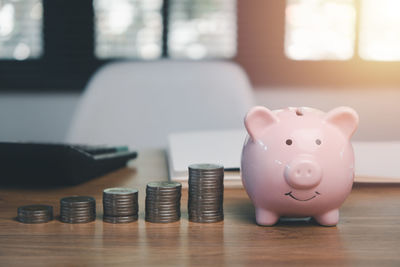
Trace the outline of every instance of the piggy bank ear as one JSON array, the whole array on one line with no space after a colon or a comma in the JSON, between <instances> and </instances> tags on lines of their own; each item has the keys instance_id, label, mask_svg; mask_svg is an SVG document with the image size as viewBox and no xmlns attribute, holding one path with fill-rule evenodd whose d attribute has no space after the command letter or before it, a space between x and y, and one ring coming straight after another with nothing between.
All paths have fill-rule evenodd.
<instances>
[{"instance_id":1,"label":"piggy bank ear","mask_svg":"<svg viewBox=\"0 0 400 267\"><path fill-rule=\"evenodd\" d=\"M248 133L253 140L258 140L263 134L266 129L267 128L273 124L278 122L279 120L275 114L273 112L266 108L261 106L256 106L251 109L246 115L244 123Z\"/></svg>"},{"instance_id":2,"label":"piggy bank ear","mask_svg":"<svg viewBox=\"0 0 400 267\"><path fill-rule=\"evenodd\" d=\"M346 137L350 138L358 127L359 119L358 115L352 108L346 107L338 107L328 112L325 116L325 121L334 125L340 129Z\"/></svg>"}]
</instances>

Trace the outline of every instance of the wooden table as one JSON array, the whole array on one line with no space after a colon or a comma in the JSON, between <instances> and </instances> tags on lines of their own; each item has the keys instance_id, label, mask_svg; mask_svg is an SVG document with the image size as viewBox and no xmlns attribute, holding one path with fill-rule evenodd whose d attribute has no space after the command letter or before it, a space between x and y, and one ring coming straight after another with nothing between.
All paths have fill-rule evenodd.
<instances>
[{"instance_id":1,"label":"wooden table","mask_svg":"<svg viewBox=\"0 0 400 267\"><path fill-rule=\"evenodd\" d=\"M62 265L76 266L81 265L133 265L137 266L152 265L186 266L191 265L227 265L274 265L278 264L297 265L370 265L374 266L387 265L400 265L400 186L395 184L377 185L357 184L341 209L341 220L337 227L323 227L310 222L282 222L272 227L262 227L255 224L253 207L243 189L225 189L225 220L219 223L203 224L188 222L186 209L187 201L187 190L183 191L182 208L182 218L179 222L167 224L148 223L144 221L144 208L145 186L148 181L168 179L164 152L156 151L147 151L140 154L133 167L120 170L113 173L78 186L57 188L0 188L0 266L25 265L51 266ZM29 225L15 221L17 206L42 203L54 205L55 213L59 214L59 198L75 194L96 196L98 216L97 221L86 224L66 224L55 220L45 224ZM137 222L126 224L113 224L103 223L101 219L102 214L101 195L104 188L118 186L135 187L139 189L140 207L140 217Z\"/></svg>"}]
</instances>

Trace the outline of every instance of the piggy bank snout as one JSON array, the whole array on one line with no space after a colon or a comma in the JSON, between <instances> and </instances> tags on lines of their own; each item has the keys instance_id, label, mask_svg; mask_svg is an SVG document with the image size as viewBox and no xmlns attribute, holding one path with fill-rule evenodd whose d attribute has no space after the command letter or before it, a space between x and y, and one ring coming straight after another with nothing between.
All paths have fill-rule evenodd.
<instances>
[{"instance_id":1,"label":"piggy bank snout","mask_svg":"<svg viewBox=\"0 0 400 267\"><path fill-rule=\"evenodd\" d=\"M311 158L307 157L301 157L294 160L287 165L285 169L285 178L288 184L292 187L298 189L307 189L312 188L316 186L321 182L322 176L322 170L316 161Z\"/></svg>"}]
</instances>

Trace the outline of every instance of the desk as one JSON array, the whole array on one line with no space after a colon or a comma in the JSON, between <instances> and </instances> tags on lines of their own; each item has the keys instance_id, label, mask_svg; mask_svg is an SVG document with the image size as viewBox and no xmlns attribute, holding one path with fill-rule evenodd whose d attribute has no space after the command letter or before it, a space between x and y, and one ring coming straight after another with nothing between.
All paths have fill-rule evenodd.
<instances>
[{"instance_id":1,"label":"desk","mask_svg":"<svg viewBox=\"0 0 400 267\"><path fill-rule=\"evenodd\" d=\"M161 151L146 151L139 154L139 158L134 162L135 168L127 168L74 187L38 189L0 188L0 266L21 265L45 265L52 266L64 264L69 266L86 265L134 265L139 266L158 265L182 266L211 264L217 266L268 264L321 265L400 265L400 185L356 185L341 209L341 219L337 227L322 227L309 222L282 222L272 227L260 227L255 224L253 207L243 189L225 189L225 220L219 223L201 224L188 222L186 209L187 201L187 191L183 190L182 209L182 218L179 222L167 224L153 224L144 221L144 200L146 182L153 180L167 180L165 156ZM96 196L98 217L96 221L88 224L66 224L55 220L46 224L30 225L13 221L18 206L29 204L42 203L54 205L55 213L59 215L59 198L76 194ZM102 211L101 198L103 189L116 186L135 187L139 189L140 218L137 222L126 224L113 224L103 223L101 219Z\"/></svg>"}]
</instances>

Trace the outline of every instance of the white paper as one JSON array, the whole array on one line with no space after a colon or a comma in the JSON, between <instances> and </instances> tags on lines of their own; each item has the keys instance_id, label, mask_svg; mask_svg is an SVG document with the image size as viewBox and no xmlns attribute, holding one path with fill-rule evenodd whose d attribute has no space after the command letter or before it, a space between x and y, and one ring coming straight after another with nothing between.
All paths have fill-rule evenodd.
<instances>
[{"instance_id":1,"label":"white paper","mask_svg":"<svg viewBox=\"0 0 400 267\"><path fill-rule=\"evenodd\" d=\"M239 169L241 153L246 136L245 130L225 130L223 131L204 131L177 133L169 135L169 149L168 156L171 180L180 175L180 179L187 179L187 169L190 164L197 163L217 163L221 164L228 169ZM378 182L385 179L393 179L400 182L400 141L394 142L353 142L355 157L355 166L356 182L358 177L372 177L376 180L368 180L368 182ZM239 175L230 177L233 179L240 179ZM358 181L365 181L361 179Z\"/></svg>"}]
</instances>

